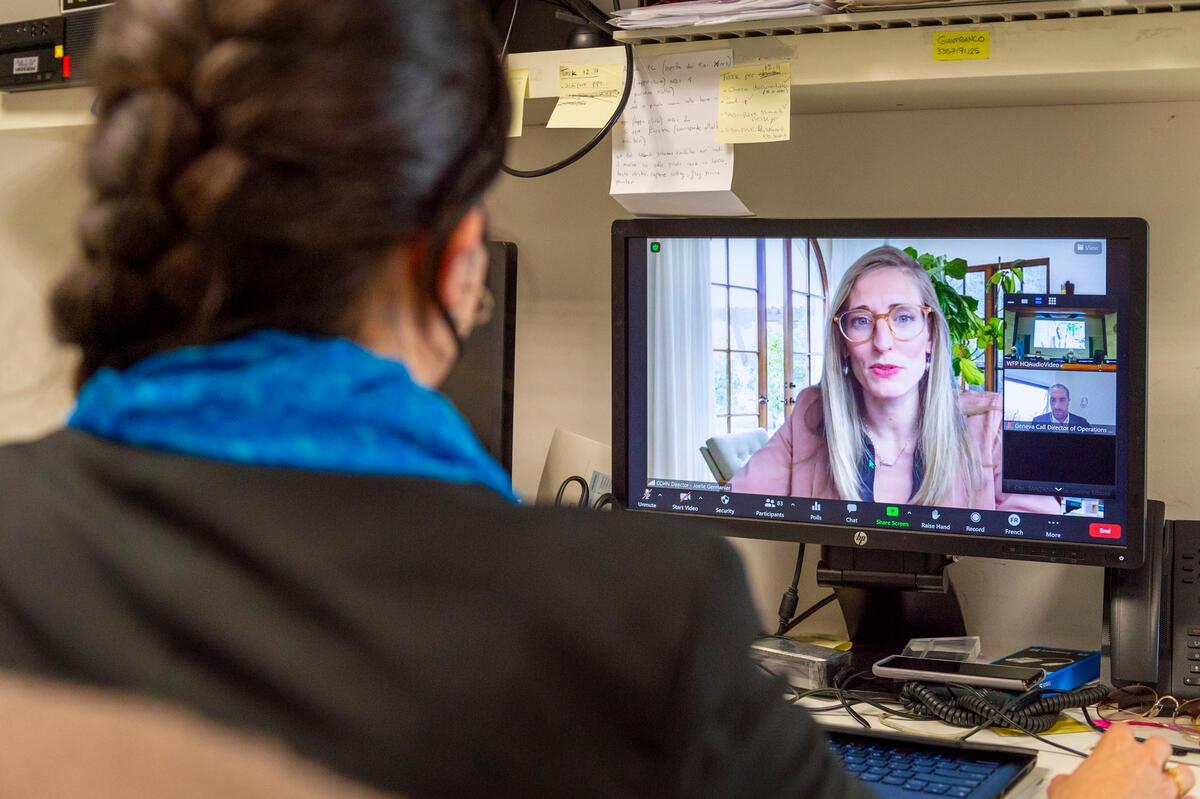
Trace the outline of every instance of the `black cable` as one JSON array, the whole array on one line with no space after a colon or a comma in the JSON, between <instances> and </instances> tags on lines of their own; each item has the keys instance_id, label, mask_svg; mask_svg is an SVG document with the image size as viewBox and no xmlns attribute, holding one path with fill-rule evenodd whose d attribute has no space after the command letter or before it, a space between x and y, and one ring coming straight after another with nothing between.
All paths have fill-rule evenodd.
<instances>
[{"instance_id":1,"label":"black cable","mask_svg":"<svg viewBox=\"0 0 1200 799\"><path fill-rule=\"evenodd\" d=\"M586 143L574 153L548 166L530 170L517 169L506 164L502 164L502 171L512 176L522 178L533 178L547 175L560 170L576 162L593 150L610 132L622 115L631 94L634 68L633 48L629 43L621 43L625 50L626 59L625 80L621 97L616 108L606 124ZM608 22L608 18L589 0L565 0L565 4L571 11L584 19L591 26L607 36L611 36L617 29Z\"/></svg>"},{"instance_id":2,"label":"black cable","mask_svg":"<svg viewBox=\"0 0 1200 799\"><path fill-rule=\"evenodd\" d=\"M618 511L622 509L615 495L609 491L599 496L592 506L592 510L600 510L607 506L611 506Z\"/></svg>"},{"instance_id":3,"label":"black cable","mask_svg":"<svg viewBox=\"0 0 1200 799\"><path fill-rule=\"evenodd\" d=\"M901 687L900 697L906 709L913 713L939 719L954 726L968 728L996 726L1010 726L1032 735L1046 731L1053 726L1062 710L1075 707L1085 707L1101 701L1110 692L1107 686L1100 685L1066 692L1048 693L1035 689L1014 697L992 692L987 694L972 687L960 696L953 691L958 685L935 688L925 684L910 682Z\"/></svg>"},{"instance_id":4,"label":"black cable","mask_svg":"<svg viewBox=\"0 0 1200 799\"><path fill-rule=\"evenodd\" d=\"M632 46L622 42L626 55L625 81L621 98L616 109L606 124L584 145L574 153L548 166L530 170L520 170L503 163L502 169L506 174L520 178L532 178L544 176L560 170L578 161L594 149L610 132L623 113L631 94L634 66L634 62Z\"/></svg>"},{"instance_id":5,"label":"black cable","mask_svg":"<svg viewBox=\"0 0 1200 799\"><path fill-rule=\"evenodd\" d=\"M1022 726L1003 712L996 711L997 715L1010 726L1023 732L1044 743L1081 758L1086 759L1088 754L1060 744ZM1094 692L1098 689L1102 689L1101 699L1111 691L1107 686L1099 685L1089 689L1080 689L1079 691L1067 692L1068 695L1077 693L1086 695L1089 691ZM957 686L973 693L980 693L977 689L967 686ZM1094 704L1094 702L1088 702L1085 704ZM1086 705L1076 705L1082 708Z\"/></svg>"},{"instance_id":6,"label":"black cable","mask_svg":"<svg viewBox=\"0 0 1200 799\"><path fill-rule=\"evenodd\" d=\"M799 544L793 577L790 585L785 591L781 599L778 612L779 626L775 635L780 638L790 629L789 624L795 615L798 604L798 588L805 556L805 544Z\"/></svg>"},{"instance_id":7,"label":"black cable","mask_svg":"<svg viewBox=\"0 0 1200 799\"><path fill-rule=\"evenodd\" d=\"M566 489L571 483L576 482L581 486L581 496L577 507L588 508L590 497L590 490L586 481L581 477L577 475L572 475L565 479L558 490L555 500L555 507L562 507L562 500Z\"/></svg>"},{"instance_id":8,"label":"black cable","mask_svg":"<svg viewBox=\"0 0 1200 799\"><path fill-rule=\"evenodd\" d=\"M513 10L500 53L499 60L503 63L508 53L508 49L511 35L515 24L520 4L520 0L514 0Z\"/></svg>"},{"instance_id":9,"label":"black cable","mask_svg":"<svg viewBox=\"0 0 1200 799\"><path fill-rule=\"evenodd\" d=\"M782 630L778 635L784 635L806 620L811 616L837 599L835 594L831 593L808 608L785 625Z\"/></svg>"}]
</instances>

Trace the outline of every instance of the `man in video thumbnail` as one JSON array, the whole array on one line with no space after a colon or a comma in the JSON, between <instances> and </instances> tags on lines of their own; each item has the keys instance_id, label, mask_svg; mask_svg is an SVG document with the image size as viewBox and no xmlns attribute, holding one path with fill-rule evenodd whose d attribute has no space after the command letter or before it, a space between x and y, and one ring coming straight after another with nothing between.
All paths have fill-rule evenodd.
<instances>
[{"instance_id":1,"label":"man in video thumbnail","mask_svg":"<svg viewBox=\"0 0 1200 799\"><path fill-rule=\"evenodd\" d=\"M1086 418L1069 413L1070 397L1070 391L1065 385L1055 384L1050 387L1049 398L1050 412L1036 417L1031 421L1035 423L1062 425L1074 425L1086 427L1091 426Z\"/></svg>"}]
</instances>

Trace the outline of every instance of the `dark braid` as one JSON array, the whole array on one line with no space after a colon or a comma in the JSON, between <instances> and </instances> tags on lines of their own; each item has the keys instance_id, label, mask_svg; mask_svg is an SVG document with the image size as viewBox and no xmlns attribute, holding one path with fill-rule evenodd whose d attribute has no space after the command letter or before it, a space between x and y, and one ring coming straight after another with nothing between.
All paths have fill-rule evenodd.
<instances>
[{"instance_id":1,"label":"dark braid","mask_svg":"<svg viewBox=\"0 0 1200 799\"><path fill-rule=\"evenodd\" d=\"M432 304L436 264L447 235L498 174L505 144L507 93L487 21L472 0L127 0L113 8L97 48L99 118L86 162L93 198L78 220L82 258L53 294L53 310L60 339L82 347L81 382L103 366L121 368L150 353L182 344L210 342L262 326L336 336L353 332L361 300L391 246L428 236L429 248L421 282Z\"/></svg>"}]
</instances>

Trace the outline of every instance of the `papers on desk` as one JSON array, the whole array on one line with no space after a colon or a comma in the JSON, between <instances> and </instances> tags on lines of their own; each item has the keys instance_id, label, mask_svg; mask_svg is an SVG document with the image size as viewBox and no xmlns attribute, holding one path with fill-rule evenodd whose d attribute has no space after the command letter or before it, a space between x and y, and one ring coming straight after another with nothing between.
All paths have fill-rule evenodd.
<instances>
[{"instance_id":1,"label":"papers on desk","mask_svg":"<svg viewBox=\"0 0 1200 799\"><path fill-rule=\"evenodd\" d=\"M688 26L721 25L744 21L835 13L838 9L835 0L689 0L683 2L614 11L613 25L626 30Z\"/></svg>"},{"instance_id":2,"label":"papers on desk","mask_svg":"<svg viewBox=\"0 0 1200 799\"><path fill-rule=\"evenodd\" d=\"M749 215L749 210L731 190L734 158L733 146L717 143L718 113L718 88L721 68L732 67L732 50L726 49L636 59L631 96L618 126L613 130L611 195L631 213L644 215L730 216Z\"/></svg>"}]
</instances>

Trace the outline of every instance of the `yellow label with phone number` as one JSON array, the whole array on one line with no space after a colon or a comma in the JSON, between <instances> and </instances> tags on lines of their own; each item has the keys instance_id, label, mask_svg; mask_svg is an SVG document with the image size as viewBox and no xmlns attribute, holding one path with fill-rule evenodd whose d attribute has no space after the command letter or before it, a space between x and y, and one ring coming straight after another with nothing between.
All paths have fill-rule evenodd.
<instances>
[{"instance_id":1,"label":"yellow label with phone number","mask_svg":"<svg viewBox=\"0 0 1200 799\"><path fill-rule=\"evenodd\" d=\"M935 32L933 43L933 57L935 61L970 60L985 60L990 58L990 31L957 31L955 32Z\"/></svg>"}]
</instances>

